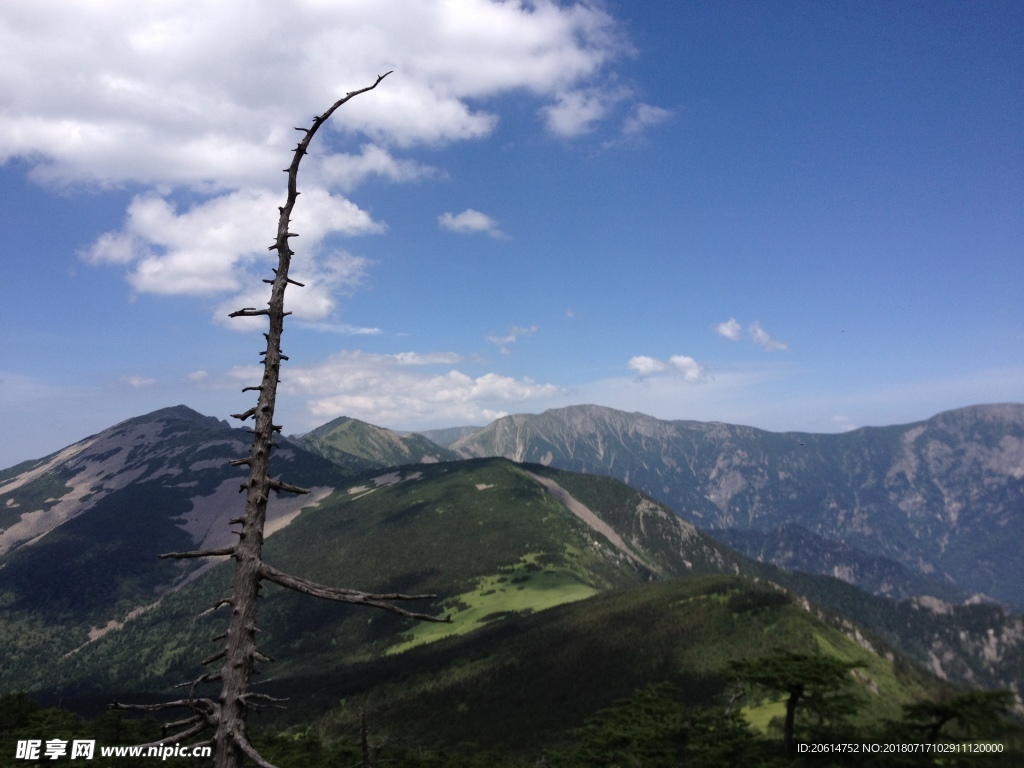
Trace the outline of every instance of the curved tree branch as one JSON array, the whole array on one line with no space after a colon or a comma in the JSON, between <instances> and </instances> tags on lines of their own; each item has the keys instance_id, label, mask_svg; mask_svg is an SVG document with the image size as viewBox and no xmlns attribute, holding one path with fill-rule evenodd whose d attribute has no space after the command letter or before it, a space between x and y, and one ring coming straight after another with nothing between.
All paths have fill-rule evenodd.
<instances>
[{"instance_id":1,"label":"curved tree branch","mask_svg":"<svg viewBox=\"0 0 1024 768\"><path fill-rule=\"evenodd\" d=\"M436 598L435 594L408 595L397 593L376 594L347 589L330 588L302 578L283 573L263 562L260 569L262 577L289 589L323 599L378 608L409 618L440 623L451 623L451 616L439 617L428 614L407 611L386 601L422 600Z\"/></svg>"}]
</instances>

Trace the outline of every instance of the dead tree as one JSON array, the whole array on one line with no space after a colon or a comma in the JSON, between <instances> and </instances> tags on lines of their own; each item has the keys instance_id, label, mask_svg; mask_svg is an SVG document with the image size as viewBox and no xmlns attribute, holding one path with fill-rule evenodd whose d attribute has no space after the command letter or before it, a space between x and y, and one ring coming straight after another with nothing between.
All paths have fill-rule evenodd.
<instances>
[{"instance_id":1,"label":"dead tree","mask_svg":"<svg viewBox=\"0 0 1024 768\"><path fill-rule=\"evenodd\" d=\"M378 608L413 619L446 622L451 619L408 611L394 604L398 601L429 599L437 595L373 594L355 590L331 588L281 572L265 562L262 557L267 502L271 491L304 494L307 490L270 477L270 459L275 433L282 431L273 421L281 363L288 359L281 351L281 336L283 331L285 290L289 284L303 286L288 276L292 254L288 240L299 235L288 230L298 194L297 179L300 163L318 129L347 101L376 87L390 72L378 76L373 85L345 94L307 128L295 128L304 134L294 151L288 174L287 198L279 217L276 241L268 250L277 250L278 262L274 278L263 281L271 285L271 297L267 308L247 307L232 313L231 317L269 317L261 384L243 389L259 391L257 405L232 417L244 421L254 417L253 442L249 455L229 462L234 466L249 466L249 476L239 490L247 492L245 514L230 523L240 525L237 544L223 549L168 553L160 557L178 559L229 556L236 562L232 596L218 604L231 607L228 631L214 639L224 643L220 651L202 662L205 666L220 661L220 671L205 673L189 685L188 698L154 705L111 705L120 709L164 710L178 707L192 709L192 715L165 727L182 729L159 743L186 741L212 728L213 738L200 744L212 744L215 768L240 768L247 757L262 768L274 768L252 747L245 728L249 711L282 700L249 690L256 663L272 661L255 646L257 603L263 580L316 597ZM222 691L216 699L195 697L198 685L220 681Z\"/></svg>"}]
</instances>

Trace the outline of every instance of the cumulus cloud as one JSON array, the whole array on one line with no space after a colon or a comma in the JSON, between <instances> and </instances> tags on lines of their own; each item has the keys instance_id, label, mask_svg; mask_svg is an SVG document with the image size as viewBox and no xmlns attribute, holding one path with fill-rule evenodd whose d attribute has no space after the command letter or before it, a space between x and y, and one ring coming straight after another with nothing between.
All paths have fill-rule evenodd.
<instances>
[{"instance_id":1,"label":"cumulus cloud","mask_svg":"<svg viewBox=\"0 0 1024 768\"><path fill-rule=\"evenodd\" d=\"M474 377L455 369L432 371L433 366L450 366L462 359L453 353L421 353L377 354L358 351L342 351L319 363L305 366L289 366L281 387L282 393L305 398L309 414L322 422L344 414L376 424L407 426L428 423L478 423L507 415L507 409L530 402L547 400L563 392L555 385L538 383L529 378L517 378L488 373ZM230 375L240 383L258 380L263 370L257 366L235 368Z\"/></svg>"},{"instance_id":2,"label":"cumulus cloud","mask_svg":"<svg viewBox=\"0 0 1024 768\"><path fill-rule=\"evenodd\" d=\"M303 164L302 194L296 212L301 251L323 266L315 245L328 234L355 235L382 231L384 226L345 197L370 177L403 184L444 173L403 156L407 149L481 138L496 130L502 94L529 94L541 108L541 123L558 136L573 136L593 129L615 106L634 98L615 78L614 63L633 53L618 23L599 4L587 2L464 0L459 2L382 0L372 3L329 3L286 0L270 3L171 1L126 5L52 0L0 5L0 44L6 56L0 79L0 162L23 159L33 180L56 187L72 185L139 187L121 229L104 233L81 256L91 264L120 265L137 293L209 295L239 291L276 231L276 212L283 199L283 168L298 136L292 126L304 125L347 92L371 84L380 73L395 71L372 95L355 99L333 114ZM505 237L492 218L469 209L442 222L455 231ZM304 299L308 321L322 317L335 300L313 291ZM638 104L633 118L650 123L656 113ZM312 271L325 291L334 278Z\"/></svg>"},{"instance_id":3,"label":"cumulus cloud","mask_svg":"<svg viewBox=\"0 0 1024 768\"><path fill-rule=\"evenodd\" d=\"M59 184L77 182L165 184L234 189L279 179L280 159L295 137L292 126L306 122L348 91L367 85L386 70L396 72L370 99L356 99L333 117L330 130L367 135L378 145L402 147L477 138L493 132L499 116L477 106L484 98L523 90L566 111L590 111L616 90L607 67L631 51L614 19L595 4L542 1L528 3L470 0L454 3L383 0L374 3L240 2L203 3L189 0L122 5L52 0L44 4L6 4L0 14L0 42L6 54L0 90L0 160L27 158L37 179ZM348 164L349 183L369 171L400 178L419 172L411 166L393 165L383 153L365 149ZM553 130L564 132L564 122L549 119Z\"/></svg>"},{"instance_id":4,"label":"cumulus cloud","mask_svg":"<svg viewBox=\"0 0 1024 768\"><path fill-rule=\"evenodd\" d=\"M705 379L705 369L691 357L682 355L674 355L665 360L644 356L634 356L627 362L627 367L637 372L640 377L644 377L661 374L669 374L680 375L687 382L696 383Z\"/></svg>"},{"instance_id":5,"label":"cumulus cloud","mask_svg":"<svg viewBox=\"0 0 1024 768\"><path fill-rule=\"evenodd\" d=\"M200 202L181 212L170 200L152 193L138 194L130 203L123 228L104 234L79 255L89 263L124 266L128 281L138 293L205 295L234 292L232 296L219 304L214 313L215 321L240 330L265 327L260 318L242 318L230 322L226 315L245 306L264 307L269 298L269 288L260 282L276 264L276 254L266 250L276 231L276 207L282 202L281 193L255 189L240 190ZM369 261L341 250L324 252L323 241L332 234L357 235L382 232L386 227L346 199L317 187L304 192L293 216L292 230L300 234L299 256L293 263L291 276L306 287L292 286L287 293L287 307L300 319L319 322L329 317L337 307L337 294L353 288L363 280Z\"/></svg>"},{"instance_id":6,"label":"cumulus cloud","mask_svg":"<svg viewBox=\"0 0 1024 768\"><path fill-rule=\"evenodd\" d=\"M468 209L456 215L446 212L438 217L439 226L443 229L461 234L482 232L499 239L507 237L500 229L496 221L488 215L472 209Z\"/></svg>"},{"instance_id":7,"label":"cumulus cloud","mask_svg":"<svg viewBox=\"0 0 1024 768\"><path fill-rule=\"evenodd\" d=\"M788 345L784 342L773 338L763 329L757 320L749 326L748 330L753 340L760 346L767 351L784 350L788 349Z\"/></svg>"},{"instance_id":8,"label":"cumulus cloud","mask_svg":"<svg viewBox=\"0 0 1024 768\"><path fill-rule=\"evenodd\" d=\"M740 338L742 330L741 326L735 318L730 317L728 320L718 324L715 328L717 334L729 340L736 341Z\"/></svg>"}]
</instances>

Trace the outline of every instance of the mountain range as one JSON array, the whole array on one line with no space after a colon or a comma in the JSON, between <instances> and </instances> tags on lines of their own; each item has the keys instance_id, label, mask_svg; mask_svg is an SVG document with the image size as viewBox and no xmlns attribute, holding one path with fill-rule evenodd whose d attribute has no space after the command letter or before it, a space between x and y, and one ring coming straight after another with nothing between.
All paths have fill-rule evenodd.
<instances>
[{"instance_id":1,"label":"mountain range","mask_svg":"<svg viewBox=\"0 0 1024 768\"><path fill-rule=\"evenodd\" d=\"M752 557L789 568L829 574L887 596L904 597L922 593L953 599L977 596L1024 607L1024 561L1019 544L1024 538L1024 404L979 405L943 413L925 421L897 426L867 427L840 434L775 433L717 422L671 421L590 405L566 407L536 415L511 415L456 440L448 447L462 456L495 456L617 478L657 499L691 522Z\"/></svg>"},{"instance_id":2,"label":"mountain range","mask_svg":"<svg viewBox=\"0 0 1024 768\"><path fill-rule=\"evenodd\" d=\"M910 490L889 480L891 445L920 447L894 472L928 498L924 477L950 491L942 500L972 499L984 515L962 506L958 519L1004 519L1007 536L1020 525L1014 481L1018 406L969 409L914 425L838 436L773 435L742 427L672 422L587 406L528 417L509 417L441 446L350 419L337 420L306 435L281 441L272 467L284 480L312 489L308 496L271 499L266 556L274 566L326 584L369 590L438 594L419 610L452 615L452 624L420 624L267 588L260 616L262 643L275 658L274 683L300 700L288 716L350 726L360 702L382 706L403 729L414 712L425 735L448 721L452 740L481 729L506 740L530 718L504 713L505 727L483 701L542 701L550 690L573 692L586 680L587 704L558 699L537 707L531 727L578 725L590 712L665 676L709 698L722 690L721 666L774 646L821 650L865 663L870 687L892 692L881 712L936 689L909 659L946 681L1019 690L1024 682L1024 620L992 603L963 601L965 586L884 554L867 555L878 498L869 479L907 499ZM158 560L161 552L227 544L227 520L241 512L241 472L226 463L245 454L248 434L179 405L129 420L49 456L0 473L0 692L23 690L89 708L125 696L147 699L192 678L222 620L208 608L225 595L231 571L218 557L203 562ZM782 570L766 561L783 559L787 540L816 551L816 562L855 562L878 585L898 584L901 601L870 593L831 576ZM850 555L837 514L816 531L807 515L786 523L772 504L796 510L793 495L856 500L862 549ZM758 502L748 521L769 517L762 527L704 526L714 509L736 522L742 499ZM684 475L699 483L681 510L660 501ZM713 539L721 533L750 536L764 563ZM603 471L588 475L557 464L600 462L629 478L630 486ZM679 453L682 433L698 451L688 461ZM660 494L631 486L661 477ZM801 471L796 447L816 446ZM815 467L815 493L798 487ZM978 522L957 530L961 539L978 534ZM843 473L861 483L841 493ZM959 460L942 463L938 442ZM931 515L949 522L945 505ZM456 460L470 452L499 454Z\"/></svg>"}]
</instances>

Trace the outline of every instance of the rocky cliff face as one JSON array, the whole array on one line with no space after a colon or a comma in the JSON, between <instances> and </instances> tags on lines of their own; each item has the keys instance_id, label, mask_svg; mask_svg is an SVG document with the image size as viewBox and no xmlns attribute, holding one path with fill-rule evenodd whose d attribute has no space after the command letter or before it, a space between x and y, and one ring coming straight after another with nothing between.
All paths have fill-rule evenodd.
<instances>
[{"instance_id":1,"label":"rocky cliff face","mask_svg":"<svg viewBox=\"0 0 1024 768\"><path fill-rule=\"evenodd\" d=\"M786 526L797 526L818 537L824 546L804 557L790 550L783 564L856 580L858 562L849 563L851 549L881 558L959 590L1024 605L1024 559L1018 549L1024 537L1024 404L975 406L947 412L923 422L899 426L862 428L845 434L772 433L730 424L661 420L594 406L577 406L534 415L509 416L457 441L451 448L466 456L497 455L574 470L614 476L644 491L707 530L746 530L772 534ZM835 570L836 549L845 548L847 569ZM890 594L900 595L920 588L890 583ZM742 548L742 536L729 539Z\"/></svg>"}]
</instances>

